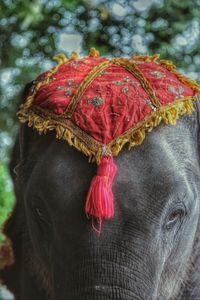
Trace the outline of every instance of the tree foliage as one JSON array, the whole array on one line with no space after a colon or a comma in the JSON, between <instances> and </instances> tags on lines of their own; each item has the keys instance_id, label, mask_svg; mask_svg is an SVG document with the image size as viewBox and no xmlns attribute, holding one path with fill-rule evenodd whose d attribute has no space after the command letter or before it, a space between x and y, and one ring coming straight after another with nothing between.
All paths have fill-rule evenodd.
<instances>
[{"instance_id":1,"label":"tree foliage","mask_svg":"<svg viewBox=\"0 0 200 300\"><path fill-rule=\"evenodd\" d=\"M14 199L12 191L12 187L8 181L7 179L8 177L8 173L6 165L2 163L0 163L0 228L1 230L1 226L7 218L12 209L14 203ZM0 242L4 239L3 235L0 234Z\"/></svg>"}]
</instances>

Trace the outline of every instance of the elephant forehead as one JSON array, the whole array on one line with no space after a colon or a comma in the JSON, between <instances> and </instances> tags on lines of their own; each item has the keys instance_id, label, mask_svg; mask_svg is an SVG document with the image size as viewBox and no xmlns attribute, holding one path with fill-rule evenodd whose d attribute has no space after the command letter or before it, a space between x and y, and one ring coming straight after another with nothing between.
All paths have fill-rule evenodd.
<instances>
[{"instance_id":1,"label":"elephant forehead","mask_svg":"<svg viewBox=\"0 0 200 300\"><path fill-rule=\"evenodd\" d=\"M130 183L135 181L138 177L137 183L142 182L160 181L170 179L170 175L175 181L179 177L180 173L184 174L184 170L187 166L192 170L197 168L196 162L196 140L194 134L196 121L195 117L184 117L178 121L176 126L159 126L153 131L149 133L144 142L133 151L128 151L124 148L120 156L116 157L115 160L119 170L116 176L116 184L122 182ZM38 170L36 178L40 181L43 178L42 182L47 181L48 184L64 186L69 186L74 183L74 188L79 185L87 185L96 171L97 166L88 162L86 158L80 151L76 151L73 147L66 145L65 141L59 141L53 138L53 134L48 137L52 142L48 144L44 142L40 150L35 144L37 155L35 158ZM41 141L45 138L41 136ZM191 134L193 131L193 137Z\"/></svg>"},{"instance_id":2,"label":"elephant forehead","mask_svg":"<svg viewBox=\"0 0 200 300\"><path fill-rule=\"evenodd\" d=\"M166 137L159 140L159 136L156 132L152 132L142 145L133 151L122 151L121 155L116 158L118 167L118 171L113 184L113 192L117 202L123 207L128 207L134 215L139 211L142 216L144 208L148 209L151 205L155 204L155 209L164 207L170 199L175 201L179 198L182 199L185 194L191 195L192 184L195 184L191 173L187 173L187 171L184 167L180 167L179 162L185 158L183 152L179 161L178 156L178 152L176 156L173 151L173 144L166 146ZM62 143L55 140L37 160L36 158L36 164L33 172L29 180L27 199L29 199L33 196L40 199L41 196L55 215L60 214L64 217L68 215L69 212L77 210L77 215L79 212L77 206L83 206L84 200L91 180L95 172L96 166L93 164L88 164L87 159L79 152L72 147L66 147L64 140ZM63 213L62 209L66 209L66 214Z\"/></svg>"}]
</instances>

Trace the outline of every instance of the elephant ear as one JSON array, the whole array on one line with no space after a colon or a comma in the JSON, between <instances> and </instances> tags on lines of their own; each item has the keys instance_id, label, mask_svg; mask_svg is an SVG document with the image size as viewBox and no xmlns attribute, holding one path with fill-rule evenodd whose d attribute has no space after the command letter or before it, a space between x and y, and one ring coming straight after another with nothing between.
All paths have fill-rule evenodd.
<instances>
[{"instance_id":1,"label":"elephant ear","mask_svg":"<svg viewBox=\"0 0 200 300\"><path fill-rule=\"evenodd\" d=\"M12 152L10 162L9 164L10 174L12 178L15 187L15 185L17 169L23 159L28 146L27 144L29 139L27 129L25 125L21 124L18 131ZM5 237L4 241L0 243L0 270L1 270L5 269L13 264L15 260L12 246L12 242L10 238L8 236L5 231L5 227L6 223L4 225L3 231L5 235ZM32 85L32 82L31 82L27 84L26 85L23 90L20 99L20 103L24 103L27 96Z\"/></svg>"},{"instance_id":2,"label":"elephant ear","mask_svg":"<svg viewBox=\"0 0 200 300\"><path fill-rule=\"evenodd\" d=\"M20 124L20 125L14 144L9 164L9 170L14 184L14 188L15 188L15 184L17 172L17 170L20 164L23 160L25 156L28 149L28 146L30 137L30 133L24 124ZM0 269L4 269L3 268L12 264L14 260L14 257L12 249L12 244L6 233L6 238L4 242L0 244ZM25 101L33 83L34 82L29 82L29 83L25 85L24 89L22 91L20 99L20 104L23 104Z\"/></svg>"},{"instance_id":3,"label":"elephant ear","mask_svg":"<svg viewBox=\"0 0 200 300\"><path fill-rule=\"evenodd\" d=\"M14 183L16 178L17 172L17 170L20 164L25 158L28 152L28 150L30 142L30 130L27 125L23 124L20 124L13 148L9 165L10 174L12 178L12 179ZM25 86L21 94L20 100L20 104L23 104L25 101L33 84L33 80L27 84Z\"/></svg>"}]
</instances>

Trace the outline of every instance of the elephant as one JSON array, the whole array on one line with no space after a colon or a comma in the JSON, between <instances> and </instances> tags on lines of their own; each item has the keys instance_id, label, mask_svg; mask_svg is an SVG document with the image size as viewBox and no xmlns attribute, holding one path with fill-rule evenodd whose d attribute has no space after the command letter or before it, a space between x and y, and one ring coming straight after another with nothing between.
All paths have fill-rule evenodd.
<instances>
[{"instance_id":1,"label":"elephant","mask_svg":"<svg viewBox=\"0 0 200 300\"><path fill-rule=\"evenodd\" d=\"M4 232L11 239L16 262L0 271L1 279L14 294L17 300L80 300L110 300L195 300L200 299L200 181L199 149L200 145L199 132L200 104L195 100L195 110L191 116L185 115L178 120L176 126L167 125L162 123L147 134L143 143L128 152L125 146L115 160L118 169L112 189L115 200L115 217L109 220L104 220L102 233L98 236L91 227L91 220L86 218L84 211L85 199L90 182L96 171L96 166L89 163L85 156L62 140L55 139L54 132L49 131L44 136L25 124L21 124L13 150L13 154L10 163L10 172L15 186L16 204L12 214L5 225ZM30 83L24 90L24 100L31 85Z\"/></svg>"}]
</instances>

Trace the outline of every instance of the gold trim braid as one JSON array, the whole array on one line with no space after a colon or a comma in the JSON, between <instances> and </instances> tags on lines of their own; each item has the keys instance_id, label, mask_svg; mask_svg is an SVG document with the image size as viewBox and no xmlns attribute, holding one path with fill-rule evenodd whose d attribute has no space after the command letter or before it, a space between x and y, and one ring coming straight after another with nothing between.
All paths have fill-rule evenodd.
<instances>
[{"instance_id":1,"label":"gold trim braid","mask_svg":"<svg viewBox=\"0 0 200 300\"><path fill-rule=\"evenodd\" d=\"M200 86L196 81L189 78L181 73L177 71L176 66L170 60L166 60L162 59L163 60L158 60L160 56L159 54L156 54L152 56L148 55L140 55L134 54L133 56L132 54L132 59L136 60L140 60L146 62L155 62L162 66L169 71L177 76L178 79L183 83L187 85L191 88L198 92L200 92Z\"/></svg>"},{"instance_id":2,"label":"gold trim braid","mask_svg":"<svg viewBox=\"0 0 200 300\"><path fill-rule=\"evenodd\" d=\"M107 60L95 66L87 75L83 80L80 85L76 91L69 104L64 113L64 115L68 118L70 118L75 110L78 103L81 97L87 88L90 84L99 74L103 70L109 66L113 64L112 63L110 60Z\"/></svg>"},{"instance_id":3,"label":"gold trim braid","mask_svg":"<svg viewBox=\"0 0 200 300\"><path fill-rule=\"evenodd\" d=\"M70 146L74 145L73 146L84 153L87 156L89 156L89 163L93 157L97 155L98 152L101 147L101 143L100 143L94 139L80 128L73 123L70 119L67 119L63 116L59 116L42 108L32 104L32 107L26 110L27 111L21 110L17 113L19 119L21 123L27 122L27 125L37 130L40 134L44 133L45 134L49 131L56 130L56 138L66 140Z\"/></svg>"},{"instance_id":4,"label":"gold trim braid","mask_svg":"<svg viewBox=\"0 0 200 300\"><path fill-rule=\"evenodd\" d=\"M46 75L44 79L43 80L39 80L36 85L34 89L34 92L26 99L25 103L21 104L20 107L22 109L28 109L32 104L34 100L34 98L39 89L43 86L49 83L50 80L52 75L56 73L62 64L68 61L68 58L64 55L66 54L60 53L52 58L58 62L58 65L50 70Z\"/></svg>"},{"instance_id":5,"label":"gold trim braid","mask_svg":"<svg viewBox=\"0 0 200 300\"><path fill-rule=\"evenodd\" d=\"M157 107L156 108L161 106L160 102L159 101L156 97L154 92L153 89L150 84L139 69L134 63L129 61L129 59L123 58L114 58L110 60L107 60L95 66L87 75L83 80L80 85L76 91L69 104L64 113L64 114L67 118L71 118L72 115L75 110L77 105L80 100L81 96L83 95L87 88L91 83L99 74L103 70L113 64L119 65L126 69L127 70L137 78L140 82L142 86L148 94L153 106ZM95 53L91 52L90 55L98 55L98 53L94 52Z\"/></svg>"},{"instance_id":6,"label":"gold trim braid","mask_svg":"<svg viewBox=\"0 0 200 300\"><path fill-rule=\"evenodd\" d=\"M136 65L127 58L114 58L112 61L116 64L121 66L123 67L135 76L140 82L142 86L147 93L148 94L153 106L156 108L161 106L161 105L154 92L153 89L150 84L142 73Z\"/></svg>"},{"instance_id":7,"label":"gold trim braid","mask_svg":"<svg viewBox=\"0 0 200 300\"><path fill-rule=\"evenodd\" d=\"M176 70L176 67L171 61L167 60L160 60L159 63L161 65L167 69L169 71L176 75L181 82L187 85L191 88L199 92L200 92L200 85L193 80L187 77Z\"/></svg>"},{"instance_id":8,"label":"gold trim braid","mask_svg":"<svg viewBox=\"0 0 200 300\"><path fill-rule=\"evenodd\" d=\"M162 106L154 112L147 116L134 127L131 128L118 137L114 139L107 145L112 153L112 155L117 156L125 144L128 143L128 149L130 150L133 146L140 145L143 141L145 137L145 131L150 132L153 128L158 126L162 120L167 124L176 125L176 122L180 115L186 114L191 115L194 110L193 101L197 101L200 100L200 95L196 94L198 95L192 96L188 96L184 98L178 99L168 105Z\"/></svg>"},{"instance_id":9,"label":"gold trim braid","mask_svg":"<svg viewBox=\"0 0 200 300\"><path fill-rule=\"evenodd\" d=\"M134 127L131 128L118 137L112 140L109 144L105 145L98 142L69 120L59 117L55 114L45 111L35 106L27 110L20 110L18 113L19 120L23 123L27 122L29 127L35 128L40 134L45 133L49 130L56 130L56 138L66 140L69 144L85 154L87 156L89 156L89 162L95 162L99 164L103 155L105 154L105 147L108 152L114 156L117 156L125 144L128 144L129 151L134 146L139 145L144 141L146 131L150 132L155 127L159 125L162 120L167 124L175 125L180 115L186 114L191 115L194 109L192 101L196 100L200 100L200 94L179 99L167 105L159 107L156 111L147 116Z\"/></svg>"}]
</instances>

